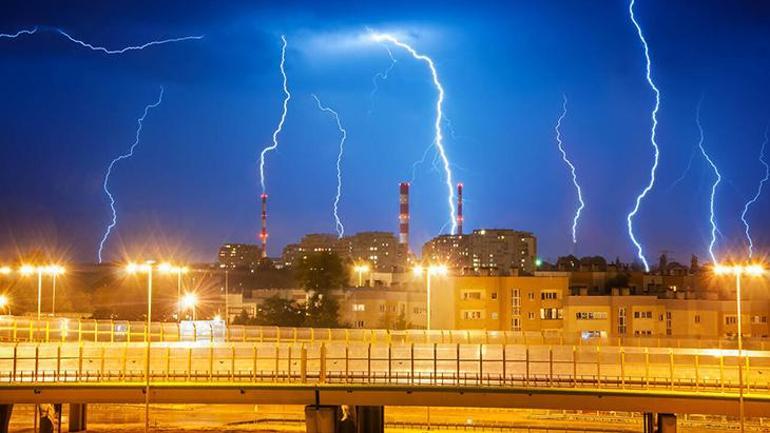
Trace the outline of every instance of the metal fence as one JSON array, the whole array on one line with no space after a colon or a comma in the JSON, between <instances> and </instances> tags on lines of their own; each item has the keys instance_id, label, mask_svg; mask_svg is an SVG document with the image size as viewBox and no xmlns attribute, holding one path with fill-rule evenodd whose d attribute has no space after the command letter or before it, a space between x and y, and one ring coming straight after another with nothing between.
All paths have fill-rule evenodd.
<instances>
[{"instance_id":1,"label":"metal fence","mask_svg":"<svg viewBox=\"0 0 770 433\"><path fill-rule=\"evenodd\" d=\"M148 344L127 342L121 344L99 343L21 343L0 345L0 383L63 383L108 382L144 383L148 374L152 383L187 382L350 384L390 384L420 386L527 387L649 390L656 389L703 392L732 392L738 390L739 377L737 352L733 350L654 348L480 344L327 342L323 343L215 343L203 342L151 343L149 369L146 361ZM746 351L743 358L743 384L747 393L770 393L770 352Z\"/></svg>"},{"instance_id":2,"label":"metal fence","mask_svg":"<svg viewBox=\"0 0 770 433\"><path fill-rule=\"evenodd\" d=\"M525 344L595 346L655 347L737 349L736 339L723 339L671 336L626 336L607 338L584 338L580 335L557 332L531 332L464 330L400 330L366 329L291 328L233 325L226 326L220 321L152 322L149 334L153 342L177 342L181 341L276 342L309 343L337 341L371 343L507 344ZM0 341L11 342L144 342L147 329L146 322L107 320L79 319L51 317L38 320L22 317L0 316ZM744 348L763 351L770 348L770 342L763 338L744 338Z\"/></svg>"}]
</instances>

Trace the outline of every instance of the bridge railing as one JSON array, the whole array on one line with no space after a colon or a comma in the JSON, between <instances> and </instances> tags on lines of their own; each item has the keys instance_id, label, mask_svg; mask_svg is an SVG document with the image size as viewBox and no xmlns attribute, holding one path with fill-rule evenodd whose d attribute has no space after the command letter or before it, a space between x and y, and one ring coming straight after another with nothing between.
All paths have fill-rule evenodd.
<instances>
[{"instance_id":1,"label":"bridge railing","mask_svg":"<svg viewBox=\"0 0 770 433\"><path fill-rule=\"evenodd\" d=\"M492 331L478 330L414 330L295 328L262 326L226 325L221 321L186 321L181 323L171 322L152 322L149 333L151 341L158 342L202 341L315 343L337 341L372 343L504 344L542 344L588 346L659 347L737 349L737 340L678 336L634 336L583 338L578 334L545 331L541 332ZM143 342L147 333L146 322L139 321L101 320L58 317L48 317L37 320L33 318L12 316L0 316L0 342ZM764 338L744 338L744 348L763 351L770 348L770 342Z\"/></svg>"},{"instance_id":2,"label":"bridge railing","mask_svg":"<svg viewBox=\"0 0 770 433\"><path fill-rule=\"evenodd\" d=\"M103 382L144 383L148 374L151 383L185 382L272 383L290 383L325 384L334 383L432 386L531 387L694 391L699 392L736 392L739 385L738 356L735 350L576 346L477 344L324 342L320 343L187 343L151 343L149 369L147 362L147 345L143 343L21 343L0 345L0 383L70 383ZM770 394L770 352L745 351L742 369L744 390L748 393Z\"/></svg>"}]
</instances>

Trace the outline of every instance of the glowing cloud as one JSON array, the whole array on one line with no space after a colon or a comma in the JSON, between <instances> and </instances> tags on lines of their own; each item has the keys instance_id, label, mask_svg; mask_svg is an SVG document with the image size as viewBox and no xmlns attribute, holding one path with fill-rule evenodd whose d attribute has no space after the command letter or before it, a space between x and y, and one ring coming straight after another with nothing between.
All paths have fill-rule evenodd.
<instances>
[{"instance_id":1,"label":"glowing cloud","mask_svg":"<svg viewBox=\"0 0 770 433\"><path fill-rule=\"evenodd\" d=\"M650 171L650 181L642 191L636 198L634 207L631 212L627 215L627 225L629 237L637 250L637 256L642 262L647 273L650 269L641 244L635 237L633 223L634 218L640 210L641 202L652 189L656 179L656 172L659 162L660 151L656 139L656 131L658 122L657 115L660 105L660 92L652 79L651 68L651 62L648 45L641 28L634 15L634 8L635 0L631 0L629 4L629 10L630 18L634 25L637 31L639 39L642 44L646 63L646 79L650 88L652 89L655 95L655 104L651 114L652 123L650 139L654 152L654 161Z\"/></svg>"},{"instance_id":2,"label":"glowing cloud","mask_svg":"<svg viewBox=\"0 0 770 433\"><path fill-rule=\"evenodd\" d=\"M334 117L338 129L341 135L339 145L339 149L336 162L336 169L337 179L336 194L333 203L333 214L335 221L335 228L340 239L344 236L344 227L339 216L338 211L342 188L342 176L341 163L344 152L344 146L347 136L347 131L342 125L338 114L335 110L323 105L318 97L314 94L311 95L315 100L319 110L329 113Z\"/></svg>"},{"instance_id":3,"label":"glowing cloud","mask_svg":"<svg viewBox=\"0 0 770 433\"><path fill-rule=\"evenodd\" d=\"M762 144L760 153L759 160L765 169L765 174L759 183L755 195L745 203L743 211L741 215L741 219L743 222L745 229L745 233L749 243L749 257L753 258L753 240L750 233L750 226L746 217L750 206L754 204L759 198L762 192L764 184L770 179L770 166L765 159L765 150L768 143L768 131L766 128L764 135L764 140Z\"/></svg>"},{"instance_id":4,"label":"glowing cloud","mask_svg":"<svg viewBox=\"0 0 770 433\"><path fill-rule=\"evenodd\" d=\"M103 182L103 189L108 199L111 212L111 221L107 226L104 234L100 242L97 254L98 262L103 263L103 251L106 243L112 231L117 224L117 211L115 206L116 201L109 188L110 177L115 166L120 161L132 157L136 148L140 142L140 138L143 127L143 123L151 109L158 107L162 102L165 88L161 87L158 99L153 103L146 106L142 115L137 121L137 127L134 141L130 147L128 152L120 155L112 160L108 166Z\"/></svg>"},{"instance_id":5,"label":"glowing cloud","mask_svg":"<svg viewBox=\"0 0 770 433\"><path fill-rule=\"evenodd\" d=\"M578 222L585 205L582 195L582 190L576 175L576 169L574 165L569 159L563 146L561 131L561 124L567 113L567 106L568 100L566 95L563 96L562 112L557 121L554 129L555 131L555 138L563 160L570 170L573 184L576 190L579 205L575 212L573 219L572 230L572 238L573 244L577 244L577 237L576 235Z\"/></svg>"},{"instance_id":6,"label":"glowing cloud","mask_svg":"<svg viewBox=\"0 0 770 433\"><path fill-rule=\"evenodd\" d=\"M266 193L265 170L265 157L267 153L277 149L279 145L278 139L285 123L288 111L288 104L291 98L291 93L289 92L287 75L285 69L285 63L287 44L287 40L285 36L281 35L282 44L280 66L280 72L282 76L282 87L284 95L282 106L282 111L279 122L272 135L272 145L264 148L260 154L260 179L262 194Z\"/></svg>"},{"instance_id":7,"label":"glowing cloud","mask_svg":"<svg viewBox=\"0 0 770 433\"><path fill-rule=\"evenodd\" d=\"M426 63L431 73L433 83L437 90L438 96L435 106L436 114L434 125L435 134L434 139L434 144L438 150L445 174L445 181L448 192L447 198L447 202L449 209L449 216L451 223L451 234L455 233L457 228L456 217L454 189L451 167L443 142L442 123L444 122L443 105L445 94L444 89L439 79L438 73L433 60L429 56L419 53L411 46L401 41L391 34L375 33L371 33L370 36L373 41L381 43L387 42L397 46L407 51L414 59L422 61Z\"/></svg>"}]
</instances>

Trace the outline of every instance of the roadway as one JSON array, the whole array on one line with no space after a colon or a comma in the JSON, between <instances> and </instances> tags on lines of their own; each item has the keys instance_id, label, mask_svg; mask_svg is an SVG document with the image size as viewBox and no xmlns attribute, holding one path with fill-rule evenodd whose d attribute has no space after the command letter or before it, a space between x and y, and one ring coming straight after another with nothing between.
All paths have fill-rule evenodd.
<instances>
[{"instance_id":1,"label":"roadway","mask_svg":"<svg viewBox=\"0 0 770 433\"><path fill-rule=\"evenodd\" d=\"M151 400L156 403L242 403L395 405L487 407L699 413L733 415L737 412L738 360L735 350L500 344L379 343L329 341L308 343L160 342L151 344L149 376ZM0 343L0 403L71 402L131 403L144 401L147 347L145 343L22 343ZM747 416L770 413L770 351L745 351L744 378Z\"/></svg>"}]
</instances>

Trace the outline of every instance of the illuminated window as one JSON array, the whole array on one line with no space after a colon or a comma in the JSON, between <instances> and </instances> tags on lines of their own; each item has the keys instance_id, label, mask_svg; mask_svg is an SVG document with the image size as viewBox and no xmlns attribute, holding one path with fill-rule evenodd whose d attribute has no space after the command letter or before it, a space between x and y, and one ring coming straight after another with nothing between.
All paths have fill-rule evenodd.
<instances>
[{"instance_id":1,"label":"illuminated window","mask_svg":"<svg viewBox=\"0 0 770 433\"><path fill-rule=\"evenodd\" d=\"M365 304L353 304L352 307L352 311L357 312L361 312L365 311Z\"/></svg>"}]
</instances>

